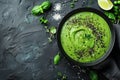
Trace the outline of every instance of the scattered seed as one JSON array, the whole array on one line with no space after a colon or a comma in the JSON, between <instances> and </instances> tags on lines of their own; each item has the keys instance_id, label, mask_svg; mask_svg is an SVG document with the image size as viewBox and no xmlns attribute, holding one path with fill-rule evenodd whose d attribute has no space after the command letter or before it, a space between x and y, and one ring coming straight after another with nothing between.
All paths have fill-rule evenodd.
<instances>
[{"instance_id":1,"label":"scattered seed","mask_svg":"<svg viewBox=\"0 0 120 80\"><path fill-rule=\"evenodd\" d=\"M56 13L52 16L53 18L54 19L57 21L61 19L61 15L59 13Z\"/></svg>"},{"instance_id":2,"label":"scattered seed","mask_svg":"<svg viewBox=\"0 0 120 80\"><path fill-rule=\"evenodd\" d=\"M61 3L56 3L54 9L54 11L60 11L61 9Z\"/></svg>"}]
</instances>

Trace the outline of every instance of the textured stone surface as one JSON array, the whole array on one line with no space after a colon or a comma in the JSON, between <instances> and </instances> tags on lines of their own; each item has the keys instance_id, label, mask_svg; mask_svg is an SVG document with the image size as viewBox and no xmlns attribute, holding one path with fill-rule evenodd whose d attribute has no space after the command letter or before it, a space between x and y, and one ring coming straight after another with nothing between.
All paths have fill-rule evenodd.
<instances>
[{"instance_id":1,"label":"textured stone surface","mask_svg":"<svg viewBox=\"0 0 120 80\"><path fill-rule=\"evenodd\" d=\"M34 16L30 13L33 6L39 4L45 0L0 0L0 45L0 80L57 80L57 72L59 71L68 76L68 80L89 80L88 76L85 73L85 72L80 69L79 70L72 69L72 68L66 59L62 58L59 65L57 66L53 65L53 58L58 51L59 51L56 40L55 39L52 43L48 43L48 39L49 35L45 30L43 26L44 25L41 25L39 21L39 17ZM77 0L79 1L75 4L75 8L71 9L70 6L70 0L51 0L51 1L53 4L53 6L51 10L46 13L45 14L45 15L49 21L49 26L54 26L58 27L58 25L61 20L57 21L56 21L51 17L56 13L60 13L62 17L63 18L66 14L74 9L87 6L96 8L100 10L100 9L97 4L97 0L93 0L93 3L90 3L89 0L84 0L87 2L83 2L83 0ZM62 10L60 11L54 11L53 8L55 3L62 3ZM76 73L79 72L79 74Z\"/></svg>"}]
</instances>

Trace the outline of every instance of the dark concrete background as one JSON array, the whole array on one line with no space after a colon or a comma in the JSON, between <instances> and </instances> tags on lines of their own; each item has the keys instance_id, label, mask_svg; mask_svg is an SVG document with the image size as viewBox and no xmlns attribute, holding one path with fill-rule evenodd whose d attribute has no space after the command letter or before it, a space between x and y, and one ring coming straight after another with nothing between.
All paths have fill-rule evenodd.
<instances>
[{"instance_id":1,"label":"dark concrete background","mask_svg":"<svg viewBox=\"0 0 120 80\"><path fill-rule=\"evenodd\" d=\"M39 19L39 17L34 16L31 14L31 10L35 4L36 5L41 3L45 0L0 0L0 80L57 80L57 72L62 72L62 73L67 75L68 79L69 80L89 80L89 78L85 70L81 69L75 69L75 67L70 65L67 60L63 57L60 62L58 66L53 64L53 59L55 55L59 50L57 44L56 39L54 39L52 43L49 43L48 40L49 35L44 28L44 26L40 24ZM44 14L49 21L49 25L47 26L54 26L58 27L59 23L62 20L56 21L51 17L56 13L60 13L62 16L62 18L69 12L77 8L86 7L92 7L101 10L98 5L96 0L77 0L79 1L75 3L75 8L70 8L70 0L49 0L52 2L52 6L51 10ZM56 3L62 3L62 10L58 11L54 11L53 8ZM92 3L89 1L93 1Z\"/></svg>"}]
</instances>

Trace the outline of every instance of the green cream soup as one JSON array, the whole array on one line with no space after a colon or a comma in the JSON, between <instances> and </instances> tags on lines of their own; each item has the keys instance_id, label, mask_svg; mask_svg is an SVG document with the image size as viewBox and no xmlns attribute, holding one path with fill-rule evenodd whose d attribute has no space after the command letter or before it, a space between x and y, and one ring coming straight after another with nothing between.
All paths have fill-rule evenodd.
<instances>
[{"instance_id":1,"label":"green cream soup","mask_svg":"<svg viewBox=\"0 0 120 80\"><path fill-rule=\"evenodd\" d=\"M79 12L81 13L77 13L73 15L66 21L62 27L61 33L60 36L62 46L65 52L69 57L78 62L85 63L92 62L99 59L105 54L108 49L110 45L111 39L111 32L109 26L105 20L101 17L95 13L89 12Z\"/></svg>"}]
</instances>

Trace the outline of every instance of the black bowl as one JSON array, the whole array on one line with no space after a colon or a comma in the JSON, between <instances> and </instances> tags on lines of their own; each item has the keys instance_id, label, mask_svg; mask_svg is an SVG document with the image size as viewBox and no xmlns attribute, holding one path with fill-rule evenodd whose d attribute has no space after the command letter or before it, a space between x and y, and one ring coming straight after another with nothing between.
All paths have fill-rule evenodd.
<instances>
[{"instance_id":1,"label":"black bowl","mask_svg":"<svg viewBox=\"0 0 120 80\"><path fill-rule=\"evenodd\" d=\"M75 10L74 10L66 15L62 20L59 25L57 33L57 40L58 46L61 52L62 53L63 53L66 58L70 61L72 61L72 62L81 66L87 66L85 67L89 66L93 66L98 64L104 61L110 54L113 48L115 40L115 32L112 24L109 20L106 15L103 15L105 14L96 9L92 8L79 8ZM61 41L60 34L61 36L61 30L63 26L63 25L69 17L70 17L74 14L79 13L82 12L90 12L95 13L102 17L108 24L111 31L111 40L109 48L104 55L104 57L103 55L100 59L87 63L82 63L74 60L67 55L64 50L61 44L62 44Z\"/></svg>"}]
</instances>

